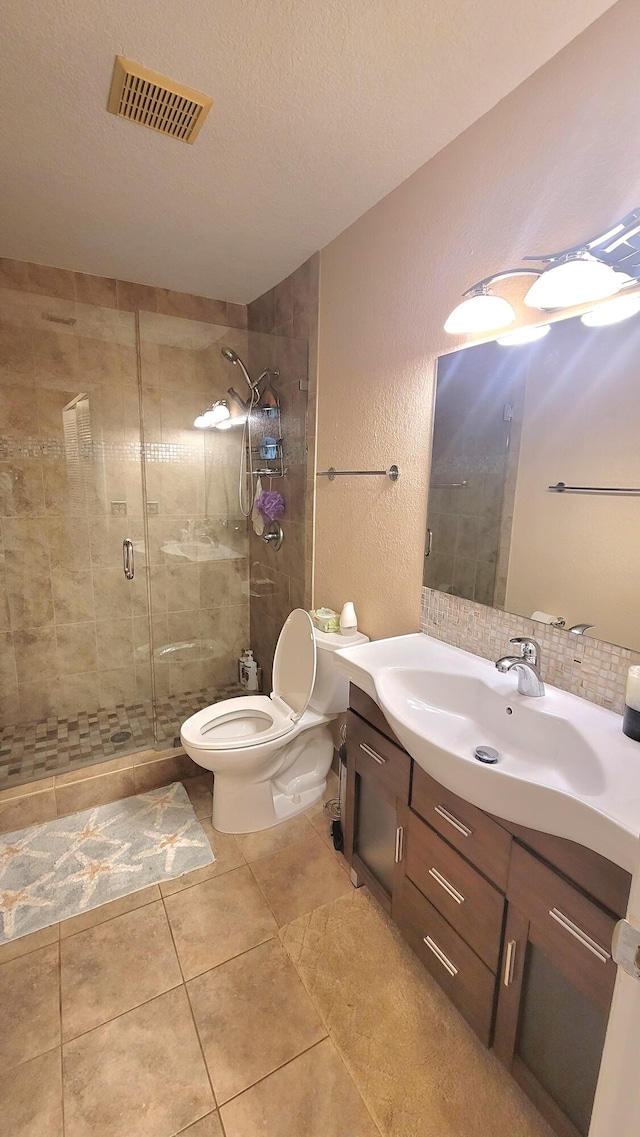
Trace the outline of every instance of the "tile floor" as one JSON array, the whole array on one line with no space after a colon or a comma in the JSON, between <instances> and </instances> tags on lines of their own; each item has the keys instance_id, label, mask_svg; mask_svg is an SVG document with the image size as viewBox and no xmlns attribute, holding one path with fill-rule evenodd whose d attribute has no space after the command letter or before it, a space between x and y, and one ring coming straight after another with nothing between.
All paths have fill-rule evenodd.
<instances>
[{"instance_id":1,"label":"tile floor","mask_svg":"<svg viewBox=\"0 0 640 1137\"><path fill-rule=\"evenodd\" d=\"M353 891L344 859L333 850L322 804L269 832L237 837L217 833L211 826L210 774L184 782L213 847L216 862L177 880L166 881L0 948L0 1130L9 1137L315 1137L545 1137L550 1131L492 1055L486 1052L365 890ZM336 778L332 775L326 798L336 795Z\"/></svg>"},{"instance_id":2,"label":"tile floor","mask_svg":"<svg viewBox=\"0 0 640 1137\"><path fill-rule=\"evenodd\" d=\"M0 790L16 786L153 746L155 729L155 744L161 747L172 744L186 718L214 702L241 694L241 688L234 684L227 687L195 691L159 699L154 706L151 700L88 712L79 712L74 719L53 717L23 724L10 724L0 729ZM112 740L120 733L129 736L120 742Z\"/></svg>"}]
</instances>

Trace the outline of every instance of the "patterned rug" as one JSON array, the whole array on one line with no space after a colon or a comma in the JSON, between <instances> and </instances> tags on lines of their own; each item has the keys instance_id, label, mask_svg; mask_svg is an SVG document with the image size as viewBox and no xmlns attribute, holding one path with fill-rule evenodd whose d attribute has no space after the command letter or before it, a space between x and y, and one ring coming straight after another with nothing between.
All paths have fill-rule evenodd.
<instances>
[{"instance_id":1,"label":"patterned rug","mask_svg":"<svg viewBox=\"0 0 640 1137\"><path fill-rule=\"evenodd\" d=\"M29 828L0 836L0 944L20 937L161 881L173 878L209 864L214 860L207 837L195 814L184 786L179 782L166 787Z\"/></svg>"}]
</instances>

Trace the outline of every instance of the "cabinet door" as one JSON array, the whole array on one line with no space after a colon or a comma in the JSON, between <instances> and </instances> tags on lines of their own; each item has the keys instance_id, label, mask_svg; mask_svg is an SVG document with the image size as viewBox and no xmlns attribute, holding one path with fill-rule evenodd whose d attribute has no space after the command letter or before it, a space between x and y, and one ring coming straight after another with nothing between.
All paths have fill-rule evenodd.
<instances>
[{"instance_id":1,"label":"cabinet door","mask_svg":"<svg viewBox=\"0 0 640 1137\"><path fill-rule=\"evenodd\" d=\"M349 713L347 725L347 793L345 825L345 853L359 882L366 884L385 909L390 913L397 868L402 856L402 830L398 817L399 806L408 801L410 774L410 759L405 753L356 716Z\"/></svg>"},{"instance_id":2,"label":"cabinet door","mask_svg":"<svg viewBox=\"0 0 640 1137\"><path fill-rule=\"evenodd\" d=\"M515 847L509 881L509 902L494 1045L496 1052L561 1137L587 1137L616 970L610 956L614 921L573 887L522 850Z\"/></svg>"}]
</instances>

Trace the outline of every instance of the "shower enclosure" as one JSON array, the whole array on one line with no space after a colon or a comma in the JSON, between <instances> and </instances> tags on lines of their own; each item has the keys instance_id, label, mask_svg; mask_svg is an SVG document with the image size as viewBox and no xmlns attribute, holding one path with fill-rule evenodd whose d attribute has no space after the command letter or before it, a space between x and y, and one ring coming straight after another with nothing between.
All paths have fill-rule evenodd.
<instances>
[{"instance_id":1,"label":"shower enclosure","mask_svg":"<svg viewBox=\"0 0 640 1137\"><path fill-rule=\"evenodd\" d=\"M226 346L246 360L253 375L276 364L282 373L274 383L281 406L286 476L272 486L284 493L292 550L304 528L304 494L297 493L293 465L301 459L300 439L306 432L306 398L301 367L307 344L231 327L142 311L130 312L16 290L0 290L0 640L0 789L135 751L174 745L182 720L208 703L237 693L237 657L250 643L252 591L258 604L281 593L278 568L287 562L286 540L279 559L250 550L250 525L238 506L238 483L243 431L241 407L226 393L238 378L220 350ZM217 400L227 400L231 415L222 428L196 429L193 421ZM272 633L253 645L266 676L270 675ZM293 447L287 456L287 429Z\"/></svg>"}]
</instances>

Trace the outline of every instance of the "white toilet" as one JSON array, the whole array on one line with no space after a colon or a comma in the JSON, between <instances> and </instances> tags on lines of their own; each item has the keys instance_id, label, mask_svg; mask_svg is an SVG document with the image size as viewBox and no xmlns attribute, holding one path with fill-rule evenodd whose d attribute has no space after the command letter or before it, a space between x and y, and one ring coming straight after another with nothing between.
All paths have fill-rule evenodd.
<instances>
[{"instance_id":1,"label":"white toilet","mask_svg":"<svg viewBox=\"0 0 640 1137\"><path fill-rule=\"evenodd\" d=\"M273 691L271 696L251 695L221 701L191 716L181 727L181 743L192 760L215 774L213 794L213 827L224 833L247 833L267 829L306 810L323 796L333 753L333 739L328 723L348 707L348 680L337 673L332 654L340 648L367 641L368 637L357 632L351 637L316 630L307 611L296 609L288 617L278 639L273 662Z\"/></svg>"}]
</instances>

